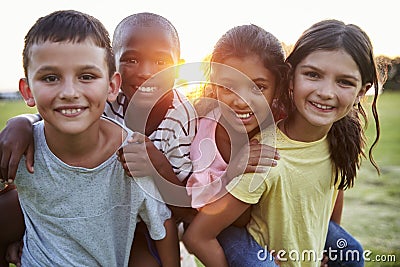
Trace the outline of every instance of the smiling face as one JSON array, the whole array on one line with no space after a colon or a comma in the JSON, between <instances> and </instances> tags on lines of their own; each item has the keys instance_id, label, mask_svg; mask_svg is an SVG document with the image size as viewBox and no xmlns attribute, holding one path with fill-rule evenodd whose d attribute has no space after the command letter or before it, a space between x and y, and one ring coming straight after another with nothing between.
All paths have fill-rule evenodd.
<instances>
[{"instance_id":1,"label":"smiling face","mask_svg":"<svg viewBox=\"0 0 400 267\"><path fill-rule=\"evenodd\" d=\"M27 70L28 78L20 80L20 91L29 106L36 105L38 110L45 122L47 132L52 131L65 134L80 134L97 122L104 110L106 100L114 100L119 87L119 75L115 74L110 81L105 56L105 50L93 44L89 39L81 43L64 42L60 43L48 42L32 45L30 52L30 63Z\"/></svg>"},{"instance_id":2,"label":"smiling face","mask_svg":"<svg viewBox=\"0 0 400 267\"><path fill-rule=\"evenodd\" d=\"M121 74L123 80L121 88L124 93L130 100L135 93L142 100L146 100L146 98L151 98L158 97L173 87L175 78L173 71L164 73L163 75L158 75L156 79L149 79L155 74L165 69L178 63L179 59L179 55L171 33L161 27L151 26L128 25L123 28L121 46L115 54L117 65L117 69ZM140 100L137 104L144 104Z\"/></svg>"},{"instance_id":3,"label":"smiling face","mask_svg":"<svg viewBox=\"0 0 400 267\"><path fill-rule=\"evenodd\" d=\"M369 84L363 85L360 72L358 66L349 54L342 50L327 51L319 50L310 54L299 63L294 71L294 77L291 83L291 88L293 91L293 98L296 108L294 115L297 126L301 125L302 129L308 129L310 133L315 130L322 135L326 134L334 123L347 115L354 105L365 92L366 88Z\"/></svg>"},{"instance_id":4,"label":"smiling face","mask_svg":"<svg viewBox=\"0 0 400 267\"><path fill-rule=\"evenodd\" d=\"M224 118L234 130L241 132L246 131L250 138L256 134L259 130L259 125L266 120L270 112L269 108L275 95L276 84L274 75L269 70L265 68L263 62L256 56L247 56L244 58L231 57L223 62L230 67L226 67L220 66L215 70L213 82L217 84L217 95L218 99L221 103L221 111Z\"/></svg>"}]
</instances>

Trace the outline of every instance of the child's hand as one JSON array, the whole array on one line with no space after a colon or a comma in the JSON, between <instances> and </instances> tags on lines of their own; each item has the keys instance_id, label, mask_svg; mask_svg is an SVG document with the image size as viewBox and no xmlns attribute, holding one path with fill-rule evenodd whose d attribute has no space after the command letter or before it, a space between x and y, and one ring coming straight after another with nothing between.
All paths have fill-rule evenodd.
<instances>
[{"instance_id":1,"label":"child's hand","mask_svg":"<svg viewBox=\"0 0 400 267\"><path fill-rule=\"evenodd\" d=\"M327 255L325 254L323 254L323 257L321 261L321 265L319 266L324 267L328 267L328 263L329 259Z\"/></svg>"},{"instance_id":2,"label":"child's hand","mask_svg":"<svg viewBox=\"0 0 400 267\"><path fill-rule=\"evenodd\" d=\"M280 157L278 151L273 147L267 145L261 144L256 140L251 140L249 143L249 148L243 147L232 160L229 164L228 171L228 177L232 178L245 173L255 173L266 172L269 167L273 167L277 165L277 161Z\"/></svg>"},{"instance_id":3,"label":"child's hand","mask_svg":"<svg viewBox=\"0 0 400 267\"><path fill-rule=\"evenodd\" d=\"M8 245L5 258L8 263L12 263L16 265L17 267L21 266L21 261L23 246L23 242L24 241L20 240Z\"/></svg>"},{"instance_id":4,"label":"child's hand","mask_svg":"<svg viewBox=\"0 0 400 267\"><path fill-rule=\"evenodd\" d=\"M128 145L124 147L118 152L118 156L125 170L129 176L138 177L153 176L158 172L152 162L156 162L158 156L166 157L157 149L148 137L142 134L135 132L133 136L128 140Z\"/></svg>"},{"instance_id":5,"label":"child's hand","mask_svg":"<svg viewBox=\"0 0 400 267\"><path fill-rule=\"evenodd\" d=\"M11 184L15 178L19 162L24 153L26 156L26 167L29 172L33 173L34 153L34 147L32 129L32 124L29 119L22 117L16 117L9 120L6 127L0 132L0 181L4 181Z\"/></svg>"}]
</instances>

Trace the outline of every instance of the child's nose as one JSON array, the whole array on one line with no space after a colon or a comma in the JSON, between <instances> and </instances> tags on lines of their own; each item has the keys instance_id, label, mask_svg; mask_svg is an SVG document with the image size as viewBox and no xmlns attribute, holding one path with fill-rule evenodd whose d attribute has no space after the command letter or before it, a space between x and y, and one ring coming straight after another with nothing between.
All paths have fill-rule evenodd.
<instances>
[{"instance_id":1,"label":"child's nose","mask_svg":"<svg viewBox=\"0 0 400 267\"><path fill-rule=\"evenodd\" d=\"M323 99L331 99L335 96L334 95L336 88L336 83L331 81L328 81L324 83L319 87L317 92L319 96Z\"/></svg>"},{"instance_id":2,"label":"child's nose","mask_svg":"<svg viewBox=\"0 0 400 267\"><path fill-rule=\"evenodd\" d=\"M145 79L148 79L156 73L156 67L154 63L150 61L143 61L141 65L139 71L139 76L140 76Z\"/></svg>"},{"instance_id":3,"label":"child's nose","mask_svg":"<svg viewBox=\"0 0 400 267\"><path fill-rule=\"evenodd\" d=\"M248 89L246 88L242 88L244 89L239 89L235 92L233 93L234 97L234 101L235 106L239 107L243 107L244 108L248 106L249 106L249 98L247 94Z\"/></svg>"},{"instance_id":4,"label":"child's nose","mask_svg":"<svg viewBox=\"0 0 400 267\"><path fill-rule=\"evenodd\" d=\"M70 81L66 81L61 84L60 98L76 98L78 95L78 90L76 86L77 85L73 83L75 82Z\"/></svg>"}]
</instances>

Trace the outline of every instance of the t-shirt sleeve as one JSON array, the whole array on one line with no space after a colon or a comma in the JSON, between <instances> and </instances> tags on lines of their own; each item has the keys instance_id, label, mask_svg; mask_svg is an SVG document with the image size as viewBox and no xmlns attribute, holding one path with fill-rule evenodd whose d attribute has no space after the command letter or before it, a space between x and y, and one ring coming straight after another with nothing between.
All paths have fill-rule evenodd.
<instances>
[{"instance_id":1,"label":"t-shirt sleeve","mask_svg":"<svg viewBox=\"0 0 400 267\"><path fill-rule=\"evenodd\" d=\"M166 231L164 225L164 223L166 220L171 218L171 212L167 206L163 201L161 196L154 182L151 177L142 177L140 178L132 178L136 180L135 181L143 191L144 195L144 199L141 206L139 210L139 214L140 218L144 221L153 240L158 240L163 239L166 235Z\"/></svg>"},{"instance_id":2,"label":"t-shirt sleeve","mask_svg":"<svg viewBox=\"0 0 400 267\"><path fill-rule=\"evenodd\" d=\"M175 139L171 139L169 143L170 146L168 150L165 155L171 164L173 170L177 176L180 181L184 181L191 175L193 170L192 163L189 157L190 149L190 145L194 136L181 136Z\"/></svg>"},{"instance_id":3,"label":"t-shirt sleeve","mask_svg":"<svg viewBox=\"0 0 400 267\"><path fill-rule=\"evenodd\" d=\"M190 146L195 135L197 127L197 116L193 107L188 100L184 98L180 93L175 96L174 110L169 113L165 121L165 125L168 130L163 132L168 133L168 146L164 152L179 180L182 181L186 180L192 174L193 168L189 155L190 155Z\"/></svg>"},{"instance_id":4,"label":"t-shirt sleeve","mask_svg":"<svg viewBox=\"0 0 400 267\"><path fill-rule=\"evenodd\" d=\"M249 204L254 204L258 203L260 199L263 194L267 189L267 185L265 180L267 175L264 173L247 173L236 177L225 187L233 196L242 201Z\"/></svg>"}]
</instances>

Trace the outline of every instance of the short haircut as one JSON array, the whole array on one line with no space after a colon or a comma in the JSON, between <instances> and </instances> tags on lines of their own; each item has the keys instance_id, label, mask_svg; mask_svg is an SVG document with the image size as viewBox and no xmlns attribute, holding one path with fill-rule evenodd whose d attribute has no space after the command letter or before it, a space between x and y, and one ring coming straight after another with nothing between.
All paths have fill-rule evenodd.
<instances>
[{"instance_id":1,"label":"short haircut","mask_svg":"<svg viewBox=\"0 0 400 267\"><path fill-rule=\"evenodd\" d=\"M133 14L125 18L119 23L115 29L113 37L113 47L115 52L121 49L122 43L123 32L125 27L130 27L134 26L147 27L156 26L162 29L167 31L171 36L174 43L174 47L179 59L180 57L180 42L177 30L174 26L169 20L162 16L157 14L146 12L142 12L144 13L139 13Z\"/></svg>"},{"instance_id":2,"label":"short haircut","mask_svg":"<svg viewBox=\"0 0 400 267\"><path fill-rule=\"evenodd\" d=\"M78 43L83 42L89 39L97 46L106 50L105 60L108 66L109 76L110 78L115 73L116 69L115 59L111 47L111 43L108 31L99 20L87 14L73 10L63 10L57 11L38 19L25 36L25 43L23 51L23 66L26 78L28 75L27 70L30 63L30 57L31 47L35 44L40 44L48 41L57 43L60 42L67 42Z\"/></svg>"}]
</instances>

